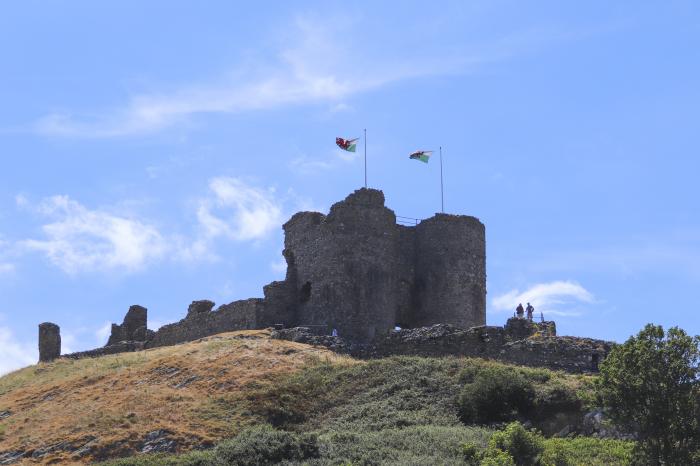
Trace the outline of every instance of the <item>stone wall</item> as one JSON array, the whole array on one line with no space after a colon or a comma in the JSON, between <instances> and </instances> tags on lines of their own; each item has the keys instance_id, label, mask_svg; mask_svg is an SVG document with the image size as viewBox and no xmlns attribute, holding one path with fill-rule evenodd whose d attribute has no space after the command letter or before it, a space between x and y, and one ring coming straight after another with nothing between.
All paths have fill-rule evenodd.
<instances>
[{"instance_id":1,"label":"stone wall","mask_svg":"<svg viewBox=\"0 0 700 466\"><path fill-rule=\"evenodd\" d=\"M532 367L543 367L575 373L598 372L598 364L602 362L612 348L613 343L601 340L571 337L561 337L548 333L552 329L550 321L519 327L520 330L527 328L531 331L520 340L521 333L514 334L512 325L503 327L495 326L481 326L465 330L454 326L443 324L413 329L405 329L391 332L386 336L371 342L360 344L335 337L324 335L316 335L304 328L286 329L273 331L273 338L286 339L303 343L325 346L332 350L362 358L375 358L399 355L426 356L430 357L459 356L475 357L497 360Z\"/></svg>"},{"instance_id":2,"label":"stone wall","mask_svg":"<svg viewBox=\"0 0 700 466\"><path fill-rule=\"evenodd\" d=\"M61 356L64 358L73 359L79 359L97 357L128 352L132 352L142 350L145 348L145 342L141 341L140 342L130 341L123 341L114 344L90 350L66 354Z\"/></svg>"},{"instance_id":3,"label":"stone wall","mask_svg":"<svg viewBox=\"0 0 700 466\"><path fill-rule=\"evenodd\" d=\"M194 340L215 334L238 330L261 328L258 324L259 318L263 313L263 299L248 299L224 305L213 311L189 313L187 317L176 323L165 325L155 332L152 338L146 342L145 348L166 346Z\"/></svg>"}]
</instances>

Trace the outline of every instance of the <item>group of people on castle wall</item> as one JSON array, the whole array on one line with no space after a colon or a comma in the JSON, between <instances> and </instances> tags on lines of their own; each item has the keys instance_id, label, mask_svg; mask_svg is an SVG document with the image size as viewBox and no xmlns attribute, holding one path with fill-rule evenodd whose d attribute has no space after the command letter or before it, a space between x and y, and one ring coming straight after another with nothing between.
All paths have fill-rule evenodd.
<instances>
[{"instance_id":1,"label":"group of people on castle wall","mask_svg":"<svg viewBox=\"0 0 700 466\"><path fill-rule=\"evenodd\" d=\"M527 314L527 318L529 321L533 321L533 317L535 308L528 301L526 309L525 307L524 309L522 303L519 303L516 309L515 313L518 318L524 318L525 311ZM542 319L543 321L543 315L542 317L541 315Z\"/></svg>"}]
</instances>

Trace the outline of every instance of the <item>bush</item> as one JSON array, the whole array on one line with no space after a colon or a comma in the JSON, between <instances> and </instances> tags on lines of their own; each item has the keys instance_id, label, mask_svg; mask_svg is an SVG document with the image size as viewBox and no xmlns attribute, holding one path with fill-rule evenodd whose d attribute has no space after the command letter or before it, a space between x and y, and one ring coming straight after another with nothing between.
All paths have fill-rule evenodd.
<instances>
[{"instance_id":1,"label":"bush","mask_svg":"<svg viewBox=\"0 0 700 466\"><path fill-rule=\"evenodd\" d=\"M484 454L483 458L480 463L480 466L515 466L516 464L513 459L512 456L505 452L500 450L489 450Z\"/></svg>"},{"instance_id":2,"label":"bush","mask_svg":"<svg viewBox=\"0 0 700 466\"><path fill-rule=\"evenodd\" d=\"M511 368L500 366L484 367L473 376L473 382L465 385L460 394L458 402L461 420L466 423L483 423L510 421L530 413L534 406L535 391L531 382L524 377L522 373Z\"/></svg>"},{"instance_id":3,"label":"bush","mask_svg":"<svg viewBox=\"0 0 700 466\"><path fill-rule=\"evenodd\" d=\"M319 457L319 452L316 435L299 434L276 430L269 426L263 426L245 430L231 440L221 443L214 451L215 460L224 464L240 466L250 466L275 464L287 460L302 460Z\"/></svg>"},{"instance_id":4,"label":"bush","mask_svg":"<svg viewBox=\"0 0 700 466\"><path fill-rule=\"evenodd\" d=\"M486 429L456 425L454 426L413 426L387 429L379 431L355 430L345 430L319 434L319 440L321 459L309 464L330 465L349 464L358 465L424 465L428 464L451 465L465 465L465 444L474 445L475 453L482 451L492 433ZM479 457L474 459L471 464L477 466Z\"/></svg>"},{"instance_id":5,"label":"bush","mask_svg":"<svg viewBox=\"0 0 700 466\"><path fill-rule=\"evenodd\" d=\"M489 442L486 457L492 450L498 450L506 452L515 460L515 464L524 466L535 465L539 464L539 460L540 456L544 450L543 438L539 433L527 431L519 422L513 422L507 426L504 430L495 432Z\"/></svg>"},{"instance_id":6,"label":"bush","mask_svg":"<svg viewBox=\"0 0 700 466\"><path fill-rule=\"evenodd\" d=\"M632 452L634 448L634 442L608 439L602 439L586 437L579 437L575 438L551 438L544 441L545 450L541 456L542 465L551 466L619 466L632 464Z\"/></svg>"},{"instance_id":7,"label":"bush","mask_svg":"<svg viewBox=\"0 0 700 466\"><path fill-rule=\"evenodd\" d=\"M462 447L463 456L466 464L470 465L478 465L481 458L481 451L479 447L473 442L466 442Z\"/></svg>"}]
</instances>

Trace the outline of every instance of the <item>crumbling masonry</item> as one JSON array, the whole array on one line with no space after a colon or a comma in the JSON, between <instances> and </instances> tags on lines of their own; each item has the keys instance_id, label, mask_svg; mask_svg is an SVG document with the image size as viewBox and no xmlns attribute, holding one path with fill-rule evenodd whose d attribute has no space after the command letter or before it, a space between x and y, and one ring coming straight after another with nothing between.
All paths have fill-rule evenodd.
<instances>
[{"instance_id":1,"label":"crumbling masonry","mask_svg":"<svg viewBox=\"0 0 700 466\"><path fill-rule=\"evenodd\" d=\"M395 328L412 329L443 324L456 329L485 328L486 283L485 260L485 228L479 220L469 216L438 214L413 226L398 225L393 211L385 207L383 192L371 189L360 189L332 206L328 215L315 212L298 212L284 225L287 271L285 280L272 283L264 287L264 297L233 302L215 309L212 301L193 301L184 320L162 327L154 332L147 329L147 309L133 305L121 325L114 325L106 347L65 356L75 358L123 352L176 344L223 332L246 329L303 327L315 335L335 335L355 348L364 348L360 353L369 354L366 348L393 348L397 342ZM53 333L40 330L40 347L52 347L48 340ZM526 338L539 331L537 326L529 326L521 338ZM475 345L489 344L488 339L480 338ZM483 354L498 357L498 349ZM57 356L47 350L47 360ZM552 326L547 334L553 336Z\"/></svg>"}]
</instances>

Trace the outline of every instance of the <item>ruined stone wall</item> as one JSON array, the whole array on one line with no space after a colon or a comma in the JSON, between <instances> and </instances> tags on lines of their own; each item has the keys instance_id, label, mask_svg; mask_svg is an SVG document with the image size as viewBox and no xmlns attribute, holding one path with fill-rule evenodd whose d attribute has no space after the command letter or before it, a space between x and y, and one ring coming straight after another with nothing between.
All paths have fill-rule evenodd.
<instances>
[{"instance_id":1,"label":"ruined stone wall","mask_svg":"<svg viewBox=\"0 0 700 466\"><path fill-rule=\"evenodd\" d=\"M61 357L69 359L79 359L106 356L107 355L138 351L145 349L145 342L123 341L115 344L90 350L66 354L61 356Z\"/></svg>"},{"instance_id":2,"label":"ruined stone wall","mask_svg":"<svg viewBox=\"0 0 700 466\"><path fill-rule=\"evenodd\" d=\"M465 330L454 328L445 330L442 325L438 326L394 332L375 346L358 355L366 357L384 357L393 355L442 356L455 355L498 360L531 367L543 367L575 373L598 371L598 364L604 360L612 347L612 342L585 338L549 336L533 336L519 340L511 340L503 327L482 326Z\"/></svg>"},{"instance_id":3,"label":"ruined stone wall","mask_svg":"<svg viewBox=\"0 0 700 466\"><path fill-rule=\"evenodd\" d=\"M552 328L549 322L517 326L518 330L529 329L529 334L521 339L514 326L488 326L474 327L466 330L449 325L439 324L433 326L395 331L370 343L360 344L337 337L313 334L309 329L299 328L274 331L272 337L328 347L329 349L361 358L378 358L399 355L405 355L429 357L463 356L497 360L532 367L542 367L574 373L598 372L598 363L603 361L612 348L613 343L601 340L571 337L560 337L542 332Z\"/></svg>"},{"instance_id":4,"label":"ruined stone wall","mask_svg":"<svg viewBox=\"0 0 700 466\"><path fill-rule=\"evenodd\" d=\"M147 326L147 309L138 305L131 305L121 325L112 324L111 329L111 333L106 346L111 346L124 341L146 341L149 336Z\"/></svg>"},{"instance_id":5,"label":"ruined stone wall","mask_svg":"<svg viewBox=\"0 0 700 466\"><path fill-rule=\"evenodd\" d=\"M186 318L176 323L165 325L155 332L152 338L146 343L145 347L149 348L172 345L193 340L220 333L239 330L259 328L258 323L259 316L263 314L263 300L254 298L235 302L221 306L215 311L188 314Z\"/></svg>"},{"instance_id":6,"label":"ruined stone wall","mask_svg":"<svg viewBox=\"0 0 700 466\"><path fill-rule=\"evenodd\" d=\"M474 217L438 214L433 217L423 221L415 227L416 245L416 262L415 269L416 293L415 326L424 326L439 323L444 323L466 328L485 324L485 310L486 300L485 227L479 220Z\"/></svg>"},{"instance_id":7,"label":"ruined stone wall","mask_svg":"<svg viewBox=\"0 0 700 466\"><path fill-rule=\"evenodd\" d=\"M39 352L39 361L44 362L52 361L60 356L61 352L61 344L60 329L58 325L48 322L46 322L39 325L39 336L38 340Z\"/></svg>"}]
</instances>

